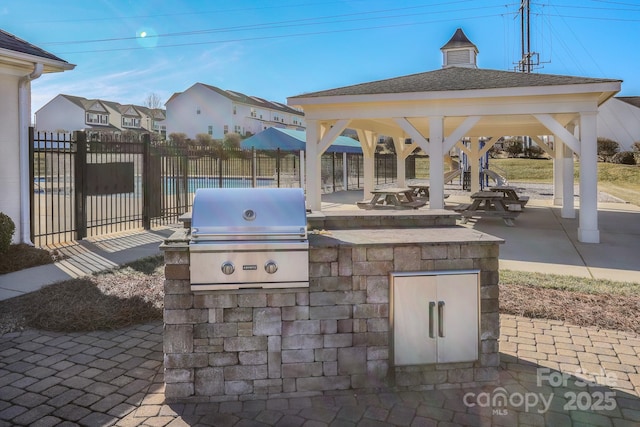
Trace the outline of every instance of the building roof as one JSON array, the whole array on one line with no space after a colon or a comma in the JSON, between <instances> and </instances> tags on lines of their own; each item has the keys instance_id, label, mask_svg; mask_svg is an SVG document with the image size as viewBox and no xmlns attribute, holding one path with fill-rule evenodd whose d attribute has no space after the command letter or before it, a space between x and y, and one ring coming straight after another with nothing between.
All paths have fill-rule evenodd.
<instances>
[{"instance_id":1,"label":"building roof","mask_svg":"<svg viewBox=\"0 0 640 427\"><path fill-rule=\"evenodd\" d=\"M34 56L64 63L68 63L66 61L38 47L0 29L0 48L22 53Z\"/></svg>"},{"instance_id":2,"label":"building roof","mask_svg":"<svg viewBox=\"0 0 640 427\"><path fill-rule=\"evenodd\" d=\"M445 45L441 47L441 50L451 49L468 48L474 48L478 52L477 46L470 41L465 34L461 28L458 28L452 37Z\"/></svg>"},{"instance_id":3,"label":"building roof","mask_svg":"<svg viewBox=\"0 0 640 427\"><path fill-rule=\"evenodd\" d=\"M298 151L306 149L306 132L297 130L271 127L246 139L241 142L241 148L246 149L254 148L257 150L274 150L279 149L285 151ZM348 137L338 136L334 142L326 151L331 152L362 153L361 145L359 141Z\"/></svg>"},{"instance_id":4,"label":"building roof","mask_svg":"<svg viewBox=\"0 0 640 427\"><path fill-rule=\"evenodd\" d=\"M614 98L624 102L634 106L640 108L640 96L634 96L630 97L618 97Z\"/></svg>"},{"instance_id":5,"label":"building roof","mask_svg":"<svg viewBox=\"0 0 640 427\"><path fill-rule=\"evenodd\" d=\"M166 117L164 110L156 109L151 109L147 107L130 104L121 104L113 101L109 101L98 99L88 99L83 97L61 94L61 96L67 99L86 111L90 111L90 108L97 102L109 107L115 111L125 114L130 107L134 107L136 110L156 119L160 119L164 120Z\"/></svg>"},{"instance_id":6,"label":"building roof","mask_svg":"<svg viewBox=\"0 0 640 427\"><path fill-rule=\"evenodd\" d=\"M335 96L369 95L425 92L458 91L468 90L554 86L617 82L622 80L530 73L525 73L473 68L451 67L437 70L382 80L303 94L289 98L290 101L300 98Z\"/></svg>"},{"instance_id":7,"label":"building roof","mask_svg":"<svg viewBox=\"0 0 640 427\"><path fill-rule=\"evenodd\" d=\"M196 83L194 86L199 84L231 100L231 101L255 106L259 108L263 108L280 111L300 116L304 116L304 112L281 103L273 101L269 101L259 97L246 95L236 91L224 90L214 86L201 83ZM179 92L172 95L167 102L168 103L176 97L185 92Z\"/></svg>"}]
</instances>

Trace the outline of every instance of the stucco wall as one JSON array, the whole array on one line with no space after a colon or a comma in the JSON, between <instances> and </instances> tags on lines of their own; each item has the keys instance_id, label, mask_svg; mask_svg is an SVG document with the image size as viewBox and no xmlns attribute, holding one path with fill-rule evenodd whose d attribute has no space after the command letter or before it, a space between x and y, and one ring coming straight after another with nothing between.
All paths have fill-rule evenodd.
<instances>
[{"instance_id":1,"label":"stucco wall","mask_svg":"<svg viewBox=\"0 0 640 427\"><path fill-rule=\"evenodd\" d=\"M19 132L18 91L19 77L0 73L0 128L0 167L0 184L2 188L0 192L0 211L10 216L16 225L16 231L13 238L14 243L18 241L20 234L19 159Z\"/></svg>"}]
</instances>

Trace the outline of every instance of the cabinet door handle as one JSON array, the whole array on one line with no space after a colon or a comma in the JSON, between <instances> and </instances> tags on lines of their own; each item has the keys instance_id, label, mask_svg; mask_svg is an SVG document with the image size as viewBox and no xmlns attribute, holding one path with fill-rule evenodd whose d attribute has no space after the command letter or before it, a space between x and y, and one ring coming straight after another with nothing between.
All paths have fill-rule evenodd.
<instances>
[{"instance_id":1,"label":"cabinet door handle","mask_svg":"<svg viewBox=\"0 0 640 427\"><path fill-rule=\"evenodd\" d=\"M439 337L444 337L444 328L443 324L444 310L445 302L443 301L439 301L438 304L438 333Z\"/></svg>"},{"instance_id":2,"label":"cabinet door handle","mask_svg":"<svg viewBox=\"0 0 640 427\"><path fill-rule=\"evenodd\" d=\"M435 305L436 305L434 301L430 301L429 304L429 323L428 327L429 331L429 337L431 338L435 338L434 329L434 311Z\"/></svg>"}]
</instances>

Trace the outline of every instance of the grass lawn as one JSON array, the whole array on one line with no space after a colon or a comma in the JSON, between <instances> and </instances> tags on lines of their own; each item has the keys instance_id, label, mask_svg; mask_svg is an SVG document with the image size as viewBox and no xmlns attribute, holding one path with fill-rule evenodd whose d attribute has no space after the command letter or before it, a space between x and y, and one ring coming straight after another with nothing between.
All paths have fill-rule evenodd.
<instances>
[{"instance_id":1,"label":"grass lawn","mask_svg":"<svg viewBox=\"0 0 640 427\"><path fill-rule=\"evenodd\" d=\"M633 166L598 162L598 185L600 190L633 204L640 206L640 165ZM507 158L489 159L489 167L502 175L511 182L553 183L553 161L548 159ZM418 178L424 179L428 178L429 169L428 158L416 162L416 174ZM579 183L579 162L575 162L574 169L574 182Z\"/></svg>"}]
</instances>

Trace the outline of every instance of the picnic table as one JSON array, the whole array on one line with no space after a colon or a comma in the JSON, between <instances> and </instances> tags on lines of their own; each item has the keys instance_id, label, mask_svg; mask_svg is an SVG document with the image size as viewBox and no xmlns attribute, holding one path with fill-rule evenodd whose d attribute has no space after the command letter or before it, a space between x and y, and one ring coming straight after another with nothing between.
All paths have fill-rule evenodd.
<instances>
[{"instance_id":1,"label":"picnic table","mask_svg":"<svg viewBox=\"0 0 640 427\"><path fill-rule=\"evenodd\" d=\"M376 189L372 191L373 197L369 200L361 201L356 203L359 208L364 209L416 209L425 205L426 205L426 201L416 200L413 197L414 190L410 188L397 188L388 188Z\"/></svg>"},{"instance_id":2,"label":"picnic table","mask_svg":"<svg viewBox=\"0 0 640 427\"><path fill-rule=\"evenodd\" d=\"M423 197L427 199L429 198L429 185L425 184L410 184L409 183L408 188L412 189L415 196L418 197Z\"/></svg>"},{"instance_id":3,"label":"picnic table","mask_svg":"<svg viewBox=\"0 0 640 427\"><path fill-rule=\"evenodd\" d=\"M512 186L495 186L490 188L491 191L498 192L502 193L504 198L507 205L515 204L519 204L523 209L529 200L529 196L522 196L517 194L517 188Z\"/></svg>"},{"instance_id":4,"label":"picnic table","mask_svg":"<svg viewBox=\"0 0 640 427\"><path fill-rule=\"evenodd\" d=\"M471 195L472 203L468 204L461 204L453 209L462 215L462 223L466 223L468 219L475 216L480 217L501 217L507 226L513 226L513 220L519 215L521 211L520 205L518 205L519 209L514 208L510 209L510 205L506 202L502 193L493 191L481 191Z\"/></svg>"}]
</instances>

